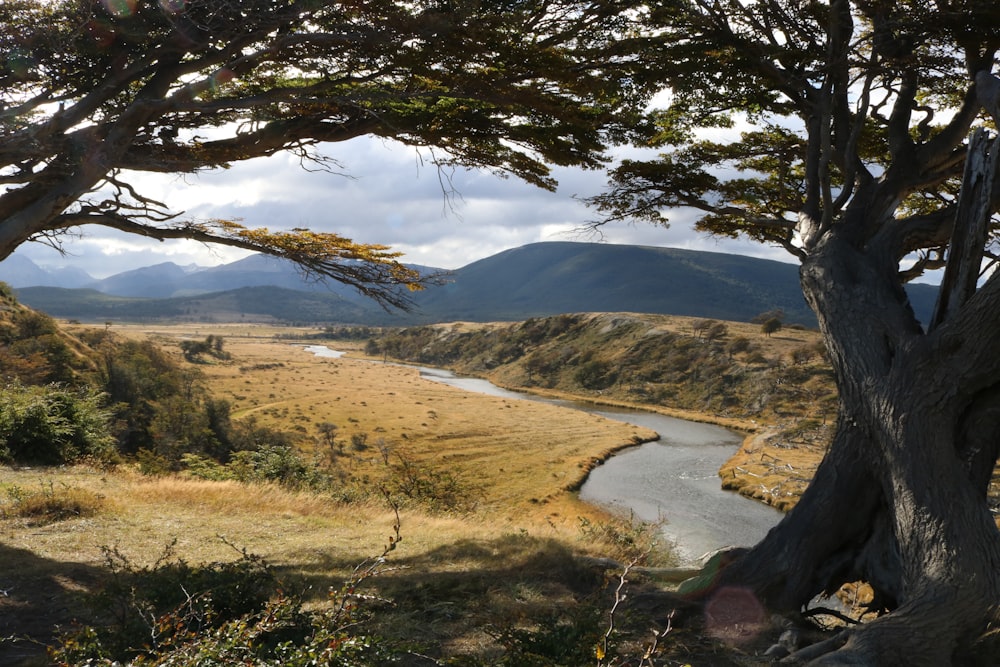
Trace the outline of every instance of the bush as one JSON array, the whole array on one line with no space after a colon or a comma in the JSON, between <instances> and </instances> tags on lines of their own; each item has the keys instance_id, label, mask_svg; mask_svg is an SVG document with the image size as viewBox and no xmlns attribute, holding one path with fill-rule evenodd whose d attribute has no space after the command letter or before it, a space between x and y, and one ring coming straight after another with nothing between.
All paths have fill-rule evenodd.
<instances>
[{"instance_id":1,"label":"bush","mask_svg":"<svg viewBox=\"0 0 1000 667\"><path fill-rule=\"evenodd\" d=\"M101 406L102 396L91 388L71 389L55 385L26 387L17 382L0 389L0 461L48 465L65 464L87 456L107 461L114 457L114 439L110 431L109 416Z\"/></svg>"},{"instance_id":2,"label":"bush","mask_svg":"<svg viewBox=\"0 0 1000 667\"><path fill-rule=\"evenodd\" d=\"M537 628L530 629L515 627L498 628L492 632L493 637L504 649L502 656L491 664L497 667L556 667L594 664L595 648L601 644L605 629L602 611L592 606L585 605L570 612L555 613L541 622Z\"/></svg>"},{"instance_id":3,"label":"bush","mask_svg":"<svg viewBox=\"0 0 1000 667\"><path fill-rule=\"evenodd\" d=\"M227 467L231 471L233 479L246 483L273 482L292 489L323 489L330 486L330 480L320 469L301 458L290 446L266 446L256 450L239 451L235 454Z\"/></svg>"},{"instance_id":4,"label":"bush","mask_svg":"<svg viewBox=\"0 0 1000 667\"><path fill-rule=\"evenodd\" d=\"M121 551L105 548L106 566L113 575L108 587L94 598L95 605L113 621L104 627L85 626L63 637L49 655L60 665L110 665L127 663L136 667L243 667L247 665L295 667L369 667L400 663L404 653L364 629L372 615L365 602L371 598L355 592L366 579L380 574L387 555L401 542L398 514L393 533L381 555L356 567L353 577L339 589L332 590L325 606L319 609L306 609L300 596L288 595L266 561L243 550L237 561L193 567L172 556L172 544L152 567L136 568Z\"/></svg>"},{"instance_id":5,"label":"bush","mask_svg":"<svg viewBox=\"0 0 1000 667\"><path fill-rule=\"evenodd\" d=\"M574 375L574 379L584 388L592 390L601 390L613 385L617 378L617 374L612 365L607 362L596 360L592 360L584 363L578 368Z\"/></svg>"},{"instance_id":6,"label":"bush","mask_svg":"<svg viewBox=\"0 0 1000 667\"><path fill-rule=\"evenodd\" d=\"M781 330L783 326L783 324L779 318L772 318L765 321L761 324L761 330L765 335L769 337L773 334Z\"/></svg>"},{"instance_id":7,"label":"bush","mask_svg":"<svg viewBox=\"0 0 1000 667\"><path fill-rule=\"evenodd\" d=\"M134 664L148 664L147 659L159 653L166 653L202 635L208 636L228 623L258 613L281 589L267 562L242 550L240 559L229 562L215 562L195 567L173 556L174 544L170 544L152 567L137 567L117 548L103 547L105 566L112 576L105 588L91 598L91 607L111 621L103 627L86 627L63 637L61 645L53 653L58 665L105 664L138 658Z\"/></svg>"}]
</instances>

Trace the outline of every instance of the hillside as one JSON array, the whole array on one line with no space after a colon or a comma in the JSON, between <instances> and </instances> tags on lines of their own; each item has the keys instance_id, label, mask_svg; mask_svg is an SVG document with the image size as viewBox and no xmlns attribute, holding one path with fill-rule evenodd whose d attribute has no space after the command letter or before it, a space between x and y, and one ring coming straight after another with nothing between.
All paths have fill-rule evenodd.
<instances>
[{"instance_id":1,"label":"hillside","mask_svg":"<svg viewBox=\"0 0 1000 667\"><path fill-rule=\"evenodd\" d=\"M78 339L61 328L55 320L18 302L10 288L0 282L0 371L6 383L14 381L30 384L58 383L68 385L79 384L82 376L93 371L95 352ZM0 452L8 444L0 438Z\"/></svg>"},{"instance_id":2,"label":"hillside","mask_svg":"<svg viewBox=\"0 0 1000 667\"><path fill-rule=\"evenodd\" d=\"M564 242L532 244L500 253L447 274L443 283L413 295L415 306L411 313L388 312L346 287L305 281L291 263L258 255L226 265L195 271L167 263L114 276L80 289L28 286L21 280L13 282L23 302L56 317L96 321L174 320L204 322L232 320L362 324L376 326L407 326L452 321L516 321L573 312L627 312L676 315L746 322L763 311L784 310L787 321L814 326L816 321L801 296L796 265L742 256L657 247ZM910 286L911 301L920 320L928 319L937 290L928 285ZM428 273L435 269L416 267Z\"/></svg>"},{"instance_id":3,"label":"hillside","mask_svg":"<svg viewBox=\"0 0 1000 667\"><path fill-rule=\"evenodd\" d=\"M461 373L487 378L499 386L546 395L616 405L637 406L688 419L711 421L754 434L723 471L723 486L784 509L794 505L819 461L830 436L836 410L836 390L818 332L802 329L786 329L766 337L758 325L669 316L618 313L564 315L509 324L453 324L402 329L370 341L366 353L428 365L443 366Z\"/></svg>"},{"instance_id":4,"label":"hillside","mask_svg":"<svg viewBox=\"0 0 1000 667\"><path fill-rule=\"evenodd\" d=\"M562 242L533 244L497 254L461 268L449 283L422 296L419 302L422 311L438 314L440 320L516 320L573 312L632 312L666 314L746 321L762 312L779 308L785 311L791 321L811 322L815 319L802 298L797 279L797 268L790 264L733 255L657 247Z\"/></svg>"},{"instance_id":5,"label":"hillside","mask_svg":"<svg viewBox=\"0 0 1000 667\"><path fill-rule=\"evenodd\" d=\"M113 321L141 322L146 321L234 322L245 320L261 322L348 322L367 321L373 318L366 305L358 305L336 295L311 293L270 286L260 286L203 294L196 296L155 299L107 295L92 289L71 289L52 287L33 287L16 290L19 300L55 317L92 322Z\"/></svg>"},{"instance_id":6,"label":"hillside","mask_svg":"<svg viewBox=\"0 0 1000 667\"><path fill-rule=\"evenodd\" d=\"M554 393L607 402L619 402L706 415L752 429L751 424L774 424L835 413L835 390L818 331L788 327L769 337L762 333L759 325L684 317L625 313L576 313L506 324L446 324L392 330L368 342L367 354L446 368L463 374L484 377L501 386L544 393Z\"/></svg>"}]
</instances>

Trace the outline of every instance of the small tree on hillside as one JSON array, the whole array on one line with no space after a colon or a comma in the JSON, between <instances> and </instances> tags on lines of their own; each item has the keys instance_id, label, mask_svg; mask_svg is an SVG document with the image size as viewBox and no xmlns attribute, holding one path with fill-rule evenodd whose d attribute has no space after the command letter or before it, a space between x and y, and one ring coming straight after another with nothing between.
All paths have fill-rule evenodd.
<instances>
[{"instance_id":1,"label":"small tree on hillside","mask_svg":"<svg viewBox=\"0 0 1000 667\"><path fill-rule=\"evenodd\" d=\"M771 318L764 321L761 325L761 331L768 337L782 329L782 323L780 319L776 318Z\"/></svg>"}]
</instances>

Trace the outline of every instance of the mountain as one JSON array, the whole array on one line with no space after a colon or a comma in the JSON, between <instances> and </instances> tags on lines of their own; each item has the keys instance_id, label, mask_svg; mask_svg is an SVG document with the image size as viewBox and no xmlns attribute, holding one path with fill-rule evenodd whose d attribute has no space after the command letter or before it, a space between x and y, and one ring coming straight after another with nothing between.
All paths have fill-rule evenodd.
<instances>
[{"instance_id":1,"label":"mountain","mask_svg":"<svg viewBox=\"0 0 1000 667\"><path fill-rule=\"evenodd\" d=\"M796 264L729 254L659 247L594 243L551 242L526 245L480 260L455 271L445 285L418 294L416 300L421 321L465 321L516 320L573 312L627 312L669 314L745 322L764 312L776 309L784 310L787 322L815 326L816 321L801 292ZM937 296L936 286L916 284L907 287L913 309L921 321L929 320Z\"/></svg>"},{"instance_id":2,"label":"mountain","mask_svg":"<svg viewBox=\"0 0 1000 667\"><path fill-rule=\"evenodd\" d=\"M569 312L618 311L659 313L745 321L762 312L781 307L791 321L811 321L813 317L802 296L797 279L797 268L790 264L735 255L658 247L562 242L533 244L506 251L456 270L449 284L422 294L418 301L421 310L455 319L483 320L489 313L495 319L521 319Z\"/></svg>"},{"instance_id":3,"label":"mountain","mask_svg":"<svg viewBox=\"0 0 1000 667\"><path fill-rule=\"evenodd\" d=\"M269 286L257 286L195 296L158 299L110 295L91 289L71 289L51 287L32 287L15 290L20 302L52 316L85 321L147 321L166 320L203 322L274 321L311 323L320 322L368 322L376 316L375 311L361 307L335 295L323 295Z\"/></svg>"},{"instance_id":4,"label":"mountain","mask_svg":"<svg viewBox=\"0 0 1000 667\"><path fill-rule=\"evenodd\" d=\"M31 259L14 254L0 263L0 281L5 282L14 288L32 286L49 286L69 288L75 288L87 286L95 280L82 269L67 267L55 269L45 269L34 263Z\"/></svg>"},{"instance_id":5,"label":"mountain","mask_svg":"<svg viewBox=\"0 0 1000 667\"><path fill-rule=\"evenodd\" d=\"M150 297L158 291L171 293L171 298L123 299L121 293L102 302L100 292L81 293L77 299L69 293L37 288L18 289L20 300L54 316L96 320L138 318L233 319L256 318L290 321L403 326L445 321L513 321L571 312L629 312L671 314L746 322L762 312L782 308L788 322L815 326L815 319L802 298L795 264L727 254L657 247L565 242L529 244L480 260L447 274L444 283L413 295L416 308L410 313L389 313L345 286L305 282L289 261L256 255L227 265L189 272L175 265L158 265L101 281L105 288ZM929 319L937 288L927 285L913 285L908 289L915 312L922 321Z\"/></svg>"},{"instance_id":6,"label":"mountain","mask_svg":"<svg viewBox=\"0 0 1000 667\"><path fill-rule=\"evenodd\" d=\"M185 267L169 262L124 272L83 286L111 295L122 296L140 296L150 298L167 298L195 296L238 289L246 287L262 287L266 286L324 294L332 293L351 301L362 302L366 299L350 287L337 283L324 283L308 278L292 261L262 254L256 254L228 264L211 267ZM440 270L414 266L418 271L435 272Z\"/></svg>"},{"instance_id":7,"label":"mountain","mask_svg":"<svg viewBox=\"0 0 1000 667\"><path fill-rule=\"evenodd\" d=\"M98 281L92 282L87 287L108 295L128 297L161 298L167 298L175 296L179 289L179 285L188 275L188 271L182 267L172 262L167 262L120 273Z\"/></svg>"}]
</instances>

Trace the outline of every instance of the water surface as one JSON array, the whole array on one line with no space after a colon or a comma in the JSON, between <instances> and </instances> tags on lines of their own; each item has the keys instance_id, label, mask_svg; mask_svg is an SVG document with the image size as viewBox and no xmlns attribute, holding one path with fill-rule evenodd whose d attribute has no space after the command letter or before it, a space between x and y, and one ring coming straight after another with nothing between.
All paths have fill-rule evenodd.
<instances>
[{"instance_id":1,"label":"water surface","mask_svg":"<svg viewBox=\"0 0 1000 667\"><path fill-rule=\"evenodd\" d=\"M740 446L743 436L722 427L674 418L647 411L610 408L547 398L506 390L483 379L460 377L442 369L420 368L423 377L470 391L508 398L546 402L649 428L660 434L660 440L624 450L593 470L580 491L581 500L627 513L643 521L661 522L663 535L673 543L681 560L687 563L696 562L703 554L725 546L749 546L760 540L781 518L781 513L763 504L722 489L718 475L719 468Z\"/></svg>"}]
</instances>

